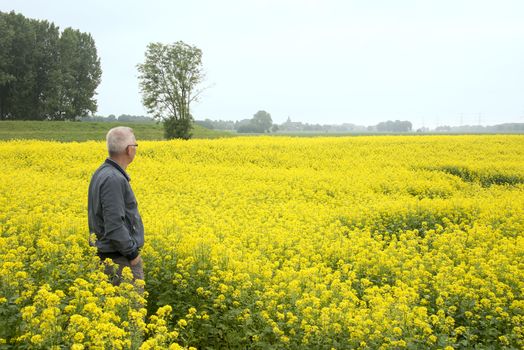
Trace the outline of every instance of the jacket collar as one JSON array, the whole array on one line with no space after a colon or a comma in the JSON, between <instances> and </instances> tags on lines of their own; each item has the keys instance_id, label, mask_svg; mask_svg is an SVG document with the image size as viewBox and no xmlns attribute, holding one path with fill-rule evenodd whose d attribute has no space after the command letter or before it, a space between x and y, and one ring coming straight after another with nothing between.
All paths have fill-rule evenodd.
<instances>
[{"instance_id":1,"label":"jacket collar","mask_svg":"<svg viewBox=\"0 0 524 350\"><path fill-rule=\"evenodd\" d=\"M129 183L131 180L129 176L125 171L126 170L122 169L118 163L109 158L108 157L105 161L105 163L106 163L113 166L114 167L120 172L121 172Z\"/></svg>"}]
</instances>

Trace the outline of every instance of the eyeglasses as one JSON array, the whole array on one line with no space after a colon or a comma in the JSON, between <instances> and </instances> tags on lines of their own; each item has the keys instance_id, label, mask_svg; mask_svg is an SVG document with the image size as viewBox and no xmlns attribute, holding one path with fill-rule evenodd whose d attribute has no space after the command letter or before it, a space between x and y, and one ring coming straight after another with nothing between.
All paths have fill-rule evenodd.
<instances>
[{"instance_id":1,"label":"eyeglasses","mask_svg":"<svg viewBox=\"0 0 524 350\"><path fill-rule=\"evenodd\" d=\"M138 147L138 144L130 144L132 145L127 145L127 147L133 146L134 147Z\"/></svg>"}]
</instances>

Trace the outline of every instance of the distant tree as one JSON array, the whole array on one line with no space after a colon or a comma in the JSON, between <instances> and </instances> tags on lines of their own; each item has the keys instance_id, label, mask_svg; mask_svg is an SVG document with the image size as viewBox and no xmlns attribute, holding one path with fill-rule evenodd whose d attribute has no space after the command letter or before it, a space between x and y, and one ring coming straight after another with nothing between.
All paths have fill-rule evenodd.
<instances>
[{"instance_id":1,"label":"distant tree","mask_svg":"<svg viewBox=\"0 0 524 350\"><path fill-rule=\"evenodd\" d=\"M237 121L235 124L235 130L239 133L257 133L257 130L253 124L251 119L242 119L244 120Z\"/></svg>"},{"instance_id":2,"label":"distant tree","mask_svg":"<svg viewBox=\"0 0 524 350\"><path fill-rule=\"evenodd\" d=\"M386 122L381 122L376 125L376 127L377 131L382 132L388 132L395 131L393 130L392 129L392 121L388 121Z\"/></svg>"},{"instance_id":3,"label":"distant tree","mask_svg":"<svg viewBox=\"0 0 524 350\"><path fill-rule=\"evenodd\" d=\"M237 132L242 133L264 133L269 131L273 124L272 122L271 115L265 111L261 110L254 115L252 119L245 119L239 122L237 126Z\"/></svg>"},{"instance_id":4,"label":"distant tree","mask_svg":"<svg viewBox=\"0 0 524 350\"><path fill-rule=\"evenodd\" d=\"M279 130L279 126L277 124L273 124L271 128L271 132L275 133L276 132Z\"/></svg>"},{"instance_id":5,"label":"distant tree","mask_svg":"<svg viewBox=\"0 0 524 350\"><path fill-rule=\"evenodd\" d=\"M251 124L246 124L248 125L242 125L237 128L237 132L240 133L259 133L259 131L255 126Z\"/></svg>"},{"instance_id":6,"label":"distant tree","mask_svg":"<svg viewBox=\"0 0 524 350\"><path fill-rule=\"evenodd\" d=\"M107 117L96 115L88 115L76 119L77 121L84 122L114 122L115 120L110 118L110 116L106 118Z\"/></svg>"},{"instance_id":7,"label":"distant tree","mask_svg":"<svg viewBox=\"0 0 524 350\"><path fill-rule=\"evenodd\" d=\"M205 128L210 129L215 129L215 123L214 121L207 118L203 121L195 121L196 124L200 125Z\"/></svg>"},{"instance_id":8,"label":"distant tree","mask_svg":"<svg viewBox=\"0 0 524 350\"><path fill-rule=\"evenodd\" d=\"M449 126L445 125L446 126L439 126L435 128L435 131L440 132L448 132L452 130L453 129Z\"/></svg>"},{"instance_id":9,"label":"distant tree","mask_svg":"<svg viewBox=\"0 0 524 350\"><path fill-rule=\"evenodd\" d=\"M219 130L235 130L235 122L233 121L228 121L221 120L213 122L214 128L214 129Z\"/></svg>"},{"instance_id":10,"label":"distant tree","mask_svg":"<svg viewBox=\"0 0 524 350\"><path fill-rule=\"evenodd\" d=\"M217 130L236 130L234 121L227 121L221 120L215 121L207 118L204 120L196 120L195 123L196 124L200 125L206 128Z\"/></svg>"},{"instance_id":11,"label":"distant tree","mask_svg":"<svg viewBox=\"0 0 524 350\"><path fill-rule=\"evenodd\" d=\"M524 123L503 123L505 124L500 124L490 127L491 130L495 131L499 131L518 132L523 132L524 130Z\"/></svg>"},{"instance_id":12,"label":"distant tree","mask_svg":"<svg viewBox=\"0 0 524 350\"><path fill-rule=\"evenodd\" d=\"M267 112L263 110L259 110L253 117L251 122L255 128L256 129L261 133L268 132L272 125L273 125L271 115Z\"/></svg>"},{"instance_id":13,"label":"distant tree","mask_svg":"<svg viewBox=\"0 0 524 350\"><path fill-rule=\"evenodd\" d=\"M154 121L155 120L151 118L146 116L121 114L117 119L122 122L134 122L153 123Z\"/></svg>"},{"instance_id":14,"label":"distant tree","mask_svg":"<svg viewBox=\"0 0 524 350\"><path fill-rule=\"evenodd\" d=\"M190 113L190 104L197 100L202 90L197 90L197 86L201 83L204 77L202 69L202 51L195 46L191 46L181 41L171 44L152 43L148 45L145 56L145 62L138 65L139 77L139 82L142 93L143 104L155 119L164 121L165 138L181 138L190 139L193 119Z\"/></svg>"},{"instance_id":15,"label":"distant tree","mask_svg":"<svg viewBox=\"0 0 524 350\"><path fill-rule=\"evenodd\" d=\"M401 120L391 121L389 120L385 122L382 122L376 125L376 130L380 132L408 132L412 130L412 123L408 121L399 121Z\"/></svg>"}]
</instances>

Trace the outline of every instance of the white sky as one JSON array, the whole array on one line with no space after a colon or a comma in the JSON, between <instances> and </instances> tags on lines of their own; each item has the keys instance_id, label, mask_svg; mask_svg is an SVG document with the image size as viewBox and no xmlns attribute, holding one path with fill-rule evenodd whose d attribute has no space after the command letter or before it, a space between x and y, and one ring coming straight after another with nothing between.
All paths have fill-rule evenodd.
<instances>
[{"instance_id":1,"label":"white sky","mask_svg":"<svg viewBox=\"0 0 524 350\"><path fill-rule=\"evenodd\" d=\"M151 42L171 43L180 40L203 49L203 62L207 77L204 86L210 86L192 108L195 119L238 120L251 117L260 109L270 112L275 123L282 123L289 117L296 122L372 125L390 119L410 120L416 127L425 126L471 124L493 124L507 122L524 122L524 1L402 0L365 0L355 1L317 0L125 1L115 0L79 1L65 0L0 0L0 12L16 11L27 17L52 21L62 29L70 27L91 33L96 43L103 70L102 81L98 89L98 114L106 116L112 114L146 115L139 92L136 65L143 62L146 45Z\"/></svg>"}]
</instances>

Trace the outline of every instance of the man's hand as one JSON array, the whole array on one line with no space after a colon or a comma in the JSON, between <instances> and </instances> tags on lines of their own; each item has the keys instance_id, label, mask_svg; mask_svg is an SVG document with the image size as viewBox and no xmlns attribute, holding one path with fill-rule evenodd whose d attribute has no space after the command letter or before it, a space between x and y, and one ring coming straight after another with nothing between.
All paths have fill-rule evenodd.
<instances>
[{"instance_id":1,"label":"man's hand","mask_svg":"<svg viewBox=\"0 0 524 350\"><path fill-rule=\"evenodd\" d=\"M133 266L134 266L142 262L142 260L140 255L137 256L137 257L130 261L130 265Z\"/></svg>"}]
</instances>

